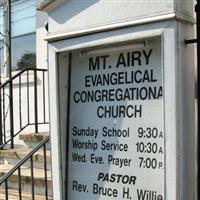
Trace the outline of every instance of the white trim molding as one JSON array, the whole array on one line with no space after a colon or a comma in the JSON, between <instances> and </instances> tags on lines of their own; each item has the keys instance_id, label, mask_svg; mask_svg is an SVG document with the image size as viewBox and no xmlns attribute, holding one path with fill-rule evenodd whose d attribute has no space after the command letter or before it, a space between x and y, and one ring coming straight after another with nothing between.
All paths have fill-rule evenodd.
<instances>
[{"instance_id":1,"label":"white trim molding","mask_svg":"<svg viewBox=\"0 0 200 200\"><path fill-rule=\"evenodd\" d=\"M165 21L174 20L181 21L186 23L193 24L195 23L195 19L191 17L183 15L177 12L178 13L173 12L169 12L161 15L154 15L150 17L139 18L134 20L130 19L126 21L120 22L116 22L115 24L111 23L112 24L106 24L102 26L97 25L94 27L87 27L83 29L69 30L68 31L64 30L59 32L49 33L44 39L49 42L49 43L67 39L72 38L78 37L90 34L99 33L107 31L109 31L124 28L135 26L143 25L151 23L163 22Z\"/></svg>"},{"instance_id":2,"label":"white trim molding","mask_svg":"<svg viewBox=\"0 0 200 200\"><path fill-rule=\"evenodd\" d=\"M56 8L65 2L67 0L38 0L36 8L37 8L37 10L48 12Z\"/></svg>"}]
</instances>

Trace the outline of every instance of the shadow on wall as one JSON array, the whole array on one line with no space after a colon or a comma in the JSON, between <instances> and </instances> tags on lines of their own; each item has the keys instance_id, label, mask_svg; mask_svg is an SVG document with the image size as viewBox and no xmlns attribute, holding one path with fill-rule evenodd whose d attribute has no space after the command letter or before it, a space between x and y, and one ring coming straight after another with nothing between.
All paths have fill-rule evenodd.
<instances>
[{"instance_id":1,"label":"shadow on wall","mask_svg":"<svg viewBox=\"0 0 200 200\"><path fill-rule=\"evenodd\" d=\"M69 0L64 4L66 4L65 6L61 5L59 8L59 13L64 13L64 15L58 15L58 11L52 11L51 16L56 22L60 24L64 24L67 21L90 7L99 2L99 0ZM70 5L70 6L68 5L69 3Z\"/></svg>"}]
</instances>

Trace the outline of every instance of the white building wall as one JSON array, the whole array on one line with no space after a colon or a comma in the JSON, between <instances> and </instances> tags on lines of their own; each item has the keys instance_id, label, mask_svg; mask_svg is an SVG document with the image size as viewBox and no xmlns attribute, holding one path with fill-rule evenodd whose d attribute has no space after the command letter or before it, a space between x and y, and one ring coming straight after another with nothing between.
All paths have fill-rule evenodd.
<instances>
[{"instance_id":1,"label":"white building wall","mask_svg":"<svg viewBox=\"0 0 200 200\"><path fill-rule=\"evenodd\" d=\"M20 109L21 111L21 123L22 127L28 126L21 132L26 133L31 133L35 132L35 126L33 125L28 125L28 111L29 113L29 123L31 124L35 122L35 117L34 119L35 114L34 83L34 75L33 71L29 71L29 100L28 102L27 83L27 74L26 72L21 75L21 94L20 91L19 78L14 79L13 84L13 107L14 129L14 134L16 134L19 130L20 132ZM44 122L44 117L46 122L49 122L48 101L48 80L47 73L46 71L44 77L45 85L43 85L43 77L42 72L38 72L37 81L37 87L38 109L38 120L39 124ZM10 137L10 126L9 113L10 109L9 98L9 91L8 84L5 89L5 93L4 97L5 97L3 101L3 95L2 95L1 99L2 103L5 102L5 112L4 116L5 120L4 119L2 125L3 127L5 123L5 132L2 134L6 134L6 138L9 139ZM38 125L39 129L38 128L39 132L48 132L49 130L49 125L47 124L41 124L43 125ZM19 140L18 136L14 138L14 143L17 145L21 145L24 143L23 142ZM44 98L43 91L43 86L45 86L45 96ZM45 118L44 115L44 106L45 108ZM43 104L44 100L45 97L45 105ZM28 109L28 103L29 105L29 112ZM3 89L2 92L3 93Z\"/></svg>"},{"instance_id":2,"label":"white building wall","mask_svg":"<svg viewBox=\"0 0 200 200\"><path fill-rule=\"evenodd\" d=\"M46 31L45 26L48 22L48 16L45 12L37 11L36 16L36 50L37 58L36 56L37 62L37 68L47 68L47 42L43 39L45 38L47 34L47 29Z\"/></svg>"},{"instance_id":3,"label":"white building wall","mask_svg":"<svg viewBox=\"0 0 200 200\"><path fill-rule=\"evenodd\" d=\"M167 0L168 1L153 0L145 1L147 0L133 1L116 1L94 0L86 1L74 0L72 1L66 1L54 10L48 12L49 16L49 30L50 34L57 34L65 32L71 33L76 31L79 32L83 31L86 29L108 29L112 27L117 27L122 26L147 22L154 20L161 20L162 18L166 18L175 14L182 18L185 18L185 20L192 20L193 12L193 1Z\"/></svg>"},{"instance_id":4,"label":"white building wall","mask_svg":"<svg viewBox=\"0 0 200 200\"><path fill-rule=\"evenodd\" d=\"M147 1L99 1L95 0L87 1L81 1L76 0L72 1L68 1L57 9L49 13L50 19L50 32L69 30L77 30L105 25L112 23L126 22L131 20L135 20L146 17L145 18L165 13L169 13L173 11L173 1L171 0L162 2L153 0ZM61 16L57 13L63 13Z\"/></svg>"}]
</instances>

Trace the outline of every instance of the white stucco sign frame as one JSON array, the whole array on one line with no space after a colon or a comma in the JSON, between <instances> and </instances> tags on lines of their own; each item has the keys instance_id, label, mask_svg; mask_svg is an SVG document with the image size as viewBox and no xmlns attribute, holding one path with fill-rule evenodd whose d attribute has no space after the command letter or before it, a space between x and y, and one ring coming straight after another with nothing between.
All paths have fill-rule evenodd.
<instances>
[{"instance_id":1,"label":"white stucco sign frame","mask_svg":"<svg viewBox=\"0 0 200 200\"><path fill-rule=\"evenodd\" d=\"M50 126L51 138L52 166L54 198L65 200L67 179L66 174L66 167L67 147L66 142L68 137L67 132L69 124L65 123L68 121L67 116L68 111L69 78L68 69L70 52L80 49L93 48L103 45L119 43L123 44L125 42L147 40L153 37L160 37L161 41L163 68L163 86L164 96L163 98L165 146L165 181L164 185L165 189L165 200L172 200L195 199L195 174L194 167L195 163L194 144L194 107L194 70L189 70L188 61L191 65L194 59L185 57L191 49L180 47L185 47L183 43L179 43L179 40L183 39L188 35L180 34L178 39L177 34L183 32L184 26L174 21L168 21L166 22L144 25L105 32L72 38L51 43L48 46L49 82L50 96ZM188 180L190 183L188 186Z\"/></svg>"}]
</instances>

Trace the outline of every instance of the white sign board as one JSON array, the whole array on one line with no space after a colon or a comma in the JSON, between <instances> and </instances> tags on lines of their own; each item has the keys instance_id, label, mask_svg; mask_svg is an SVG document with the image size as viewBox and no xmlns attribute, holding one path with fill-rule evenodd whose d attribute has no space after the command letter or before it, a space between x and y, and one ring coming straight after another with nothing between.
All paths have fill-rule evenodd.
<instances>
[{"instance_id":1,"label":"white sign board","mask_svg":"<svg viewBox=\"0 0 200 200\"><path fill-rule=\"evenodd\" d=\"M113 199L120 200L124 199L141 200L165 200L165 145L163 99L163 70L161 40L160 38L155 38L147 41L145 46L137 47L133 44L130 48L130 44L126 47L122 45L115 48L98 51L89 52L85 54L81 55L77 52L72 53L70 76L70 91L68 143L68 155L67 174L68 172L67 194L69 200L104 200Z\"/></svg>"}]
</instances>

